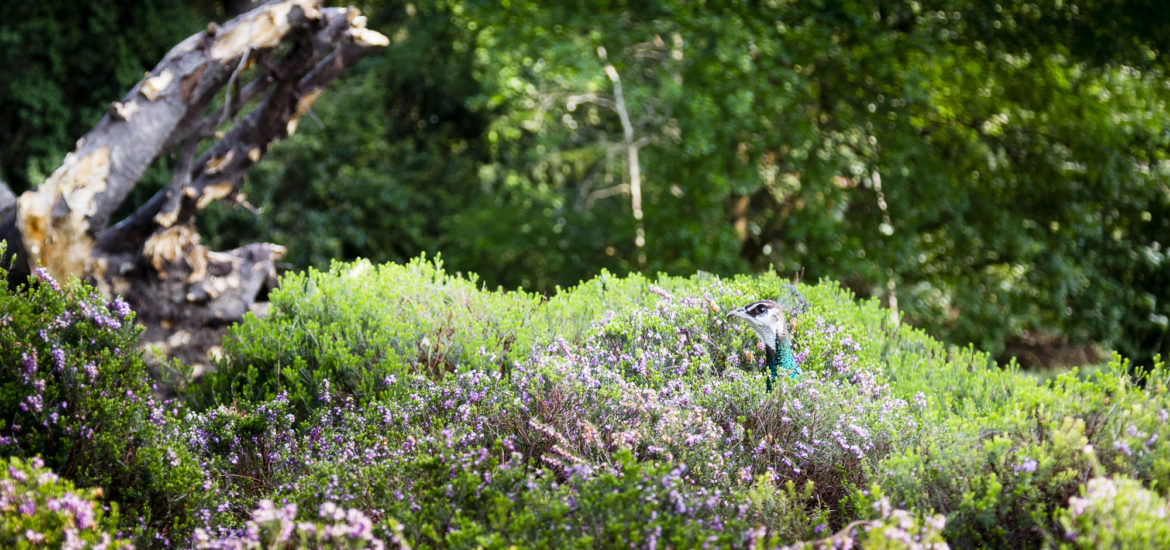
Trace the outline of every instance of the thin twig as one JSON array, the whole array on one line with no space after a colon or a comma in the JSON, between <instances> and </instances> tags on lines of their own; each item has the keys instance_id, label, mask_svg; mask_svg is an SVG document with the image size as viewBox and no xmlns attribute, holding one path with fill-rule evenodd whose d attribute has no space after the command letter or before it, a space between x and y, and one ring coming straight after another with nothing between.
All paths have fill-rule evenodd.
<instances>
[{"instance_id":1,"label":"thin twig","mask_svg":"<svg viewBox=\"0 0 1170 550\"><path fill-rule=\"evenodd\" d=\"M249 58L252 49L250 46L245 48L240 62L233 71L225 88L225 105L220 119L216 125L222 124L230 116L232 95L235 82L244 68ZM249 26L249 42L251 42L251 26Z\"/></svg>"},{"instance_id":2,"label":"thin twig","mask_svg":"<svg viewBox=\"0 0 1170 550\"><path fill-rule=\"evenodd\" d=\"M231 98L235 82L246 65L252 50L250 44L252 43L255 19L254 18L248 22L248 36L247 43L249 46L246 47L239 63L230 76L225 88L225 103L222 116L216 126L225 122L231 111Z\"/></svg>"}]
</instances>

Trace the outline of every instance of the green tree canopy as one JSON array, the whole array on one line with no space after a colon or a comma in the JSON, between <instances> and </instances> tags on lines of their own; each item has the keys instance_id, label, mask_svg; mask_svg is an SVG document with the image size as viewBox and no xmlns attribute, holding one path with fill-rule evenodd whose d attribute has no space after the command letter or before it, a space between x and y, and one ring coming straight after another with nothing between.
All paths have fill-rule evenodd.
<instances>
[{"instance_id":1,"label":"green tree canopy","mask_svg":"<svg viewBox=\"0 0 1170 550\"><path fill-rule=\"evenodd\" d=\"M753 269L838 279L862 295L879 297L911 321L951 341L998 351L1028 335L1064 335L1073 343L1102 342L1147 363L1153 354L1170 352L1166 241L1170 223L1165 37L1170 36L1170 17L1158 2L1028 1L1002 3L913 1L564 2L366 2L362 9L393 44L317 103L322 125L306 121L247 185L250 199L264 214L223 210L205 222L220 246L260 237L289 246L291 267L324 266L330 258L363 256L382 261L441 252L451 267L480 273L487 283L549 291L600 271L732 272ZM70 131L63 114L30 131L58 146ZM30 137L25 160L4 167L53 165ZM99 113L103 99L82 99L61 104ZM12 99L27 96L5 92L5 118ZM64 87L66 70L49 79Z\"/></svg>"}]
</instances>

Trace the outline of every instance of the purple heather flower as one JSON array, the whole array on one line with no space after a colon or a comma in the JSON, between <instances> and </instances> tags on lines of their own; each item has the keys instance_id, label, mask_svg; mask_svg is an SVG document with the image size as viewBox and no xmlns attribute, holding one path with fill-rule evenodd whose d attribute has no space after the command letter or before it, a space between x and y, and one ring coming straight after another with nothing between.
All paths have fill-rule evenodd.
<instances>
[{"instance_id":1,"label":"purple heather flower","mask_svg":"<svg viewBox=\"0 0 1170 550\"><path fill-rule=\"evenodd\" d=\"M1027 459L1023 462L1015 467L1015 471L1020 472L1035 472L1039 463L1034 459Z\"/></svg>"},{"instance_id":2,"label":"purple heather flower","mask_svg":"<svg viewBox=\"0 0 1170 550\"><path fill-rule=\"evenodd\" d=\"M9 466L9 474L11 478L22 482L27 480L27 475L24 471L19 469L14 466Z\"/></svg>"},{"instance_id":3,"label":"purple heather flower","mask_svg":"<svg viewBox=\"0 0 1170 550\"><path fill-rule=\"evenodd\" d=\"M673 296L665 290L655 285L651 285L649 289L651 293L653 293L663 298L669 302L673 300Z\"/></svg>"},{"instance_id":4,"label":"purple heather flower","mask_svg":"<svg viewBox=\"0 0 1170 550\"><path fill-rule=\"evenodd\" d=\"M84 315L100 327L115 330L121 328L122 324L119 320L107 315L104 311L104 306L95 307L87 302L80 302L79 305Z\"/></svg>"},{"instance_id":5,"label":"purple heather flower","mask_svg":"<svg viewBox=\"0 0 1170 550\"><path fill-rule=\"evenodd\" d=\"M345 516L345 511L337 506L336 504L330 501L325 501L319 508L319 517L326 519L330 519L334 521L341 521Z\"/></svg>"},{"instance_id":6,"label":"purple heather flower","mask_svg":"<svg viewBox=\"0 0 1170 550\"><path fill-rule=\"evenodd\" d=\"M1088 498L1074 496L1069 498L1069 509L1073 517L1083 515L1088 508L1092 505L1092 501Z\"/></svg>"},{"instance_id":7,"label":"purple heather flower","mask_svg":"<svg viewBox=\"0 0 1170 550\"><path fill-rule=\"evenodd\" d=\"M348 535L353 538L368 538L372 535L373 523L364 513L357 509L349 509L346 513L346 518L349 528Z\"/></svg>"},{"instance_id":8,"label":"purple heather flower","mask_svg":"<svg viewBox=\"0 0 1170 550\"><path fill-rule=\"evenodd\" d=\"M23 369L22 372L26 378L30 377L37 372L37 361L35 351L32 355L22 354L22 365Z\"/></svg>"},{"instance_id":9,"label":"purple heather flower","mask_svg":"<svg viewBox=\"0 0 1170 550\"><path fill-rule=\"evenodd\" d=\"M93 504L77 495L72 493L67 493L59 499L54 499L49 502L50 507L55 506L57 509L65 511L72 515L79 529L88 529L94 526L94 517Z\"/></svg>"},{"instance_id":10,"label":"purple heather flower","mask_svg":"<svg viewBox=\"0 0 1170 550\"><path fill-rule=\"evenodd\" d=\"M42 266L35 269L35 274L37 278L47 283L55 291L60 291L60 286L47 270Z\"/></svg>"},{"instance_id":11,"label":"purple heather flower","mask_svg":"<svg viewBox=\"0 0 1170 550\"><path fill-rule=\"evenodd\" d=\"M852 336L847 334L845 337L840 340L840 344L844 347L849 348L860 349L860 347L854 340Z\"/></svg>"},{"instance_id":12,"label":"purple heather flower","mask_svg":"<svg viewBox=\"0 0 1170 550\"><path fill-rule=\"evenodd\" d=\"M43 407L42 396L38 394L26 396L25 401L20 403L22 410L26 411L31 410L38 413L42 411Z\"/></svg>"},{"instance_id":13,"label":"purple heather flower","mask_svg":"<svg viewBox=\"0 0 1170 550\"><path fill-rule=\"evenodd\" d=\"M1128 456L1132 456L1132 451L1128 445L1124 442L1120 441L1116 441L1114 444L1114 448L1119 451Z\"/></svg>"},{"instance_id":14,"label":"purple heather flower","mask_svg":"<svg viewBox=\"0 0 1170 550\"><path fill-rule=\"evenodd\" d=\"M111 306L114 311L120 318L124 319L131 313L131 309L128 303L123 300L120 296L116 296L111 303Z\"/></svg>"}]
</instances>

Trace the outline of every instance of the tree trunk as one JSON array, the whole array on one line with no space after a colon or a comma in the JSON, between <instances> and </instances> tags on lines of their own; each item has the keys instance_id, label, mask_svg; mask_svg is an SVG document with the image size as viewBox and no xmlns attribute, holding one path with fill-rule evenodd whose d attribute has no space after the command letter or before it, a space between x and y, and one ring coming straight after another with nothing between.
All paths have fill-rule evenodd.
<instances>
[{"instance_id":1,"label":"tree trunk","mask_svg":"<svg viewBox=\"0 0 1170 550\"><path fill-rule=\"evenodd\" d=\"M264 286L274 281L275 265L285 250L274 244L251 244L235 250L215 253L202 245L194 224L197 212L218 199L240 201L239 186L245 171L262 158L270 144L295 132L297 122L334 78L376 47L388 45L386 37L365 27L365 20L356 9L322 8L319 0L282 0L269 2L220 25L213 24L178 44L120 101L113 103L94 129L80 139L59 168L42 184L13 201L11 192L0 185L0 237L9 240L8 253L18 253L29 270L41 266L60 280L74 275L98 286L109 295L122 295L134 308L149 331L192 331L240 320ZM111 217L152 162L173 150L178 158L171 183L127 218L111 224ZM203 140L214 140L197 158ZM223 103L211 108L218 97Z\"/></svg>"}]
</instances>

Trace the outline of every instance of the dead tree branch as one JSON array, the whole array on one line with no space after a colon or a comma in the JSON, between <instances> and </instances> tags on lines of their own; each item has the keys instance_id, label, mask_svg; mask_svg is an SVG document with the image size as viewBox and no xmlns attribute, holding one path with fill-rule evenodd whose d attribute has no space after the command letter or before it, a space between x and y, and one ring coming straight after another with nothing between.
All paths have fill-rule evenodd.
<instances>
[{"instance_id":1,"label":"dead tree branch","mask_svg":"<svg viewBox=\"0 0 1170 550\"><path fill-rule=\"evenodd\" d=\"M319 0L275 0L219 25L214 24L176 45L125 97L116 102L46 181L5 208L5 197L0 192L0 237L9 235L10 251L20 252L29 268L41 265L58 278L76 276L93 282L109 294L123 295L149 325L196 327L241 319L264 284L275 276L274 262L284 254L281 246L257 243L221 253L204 248L194 226L197 213L214 201L236 197L246 171L263 157L271 144L294 133L298 122L332 81L368 53L388 44L386 37L365 27L365 20L355 8L323 8ZM171 183L125 219L111 225L111 218L151 163L175 149L179 155ZM215 140L197 159L195 154L208 139ZM217 98L223 98L221 107L210 109Z\"/></svg>"}]
</instances>

